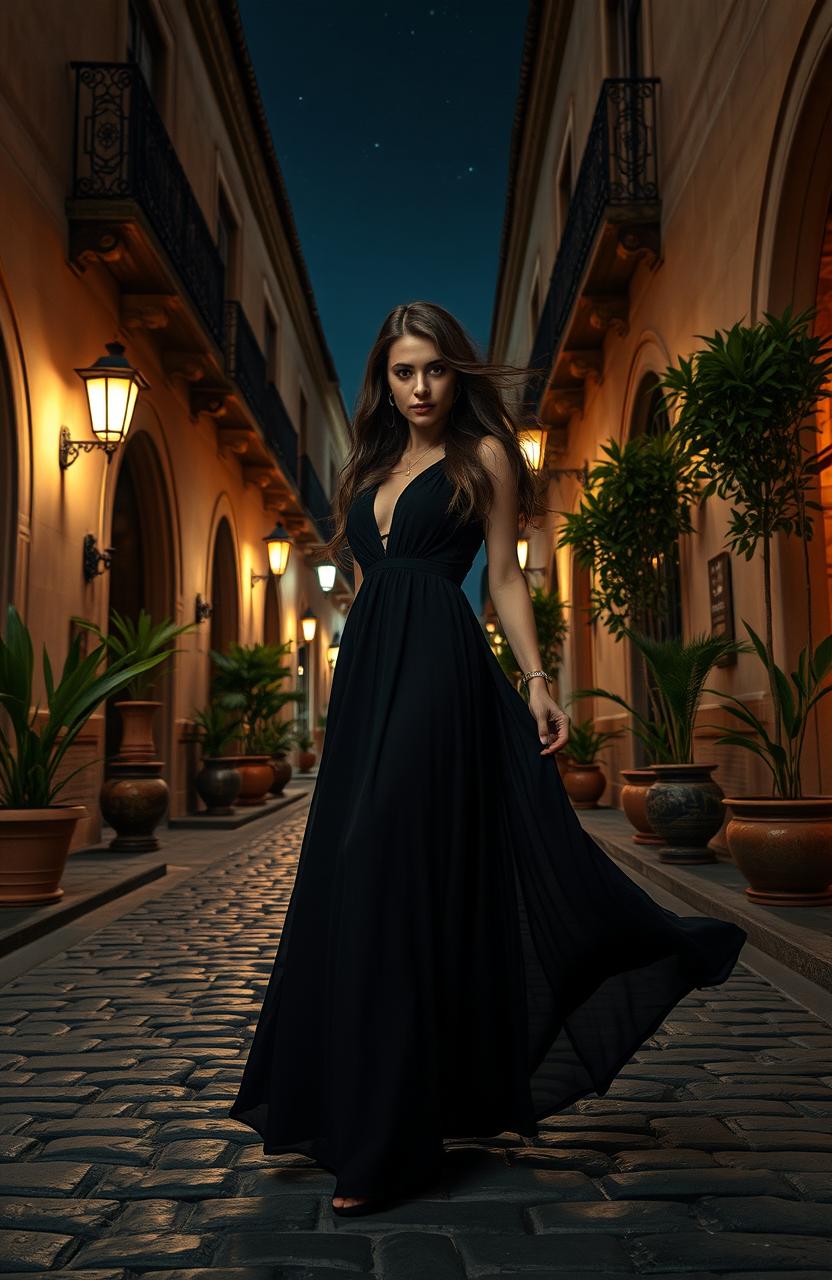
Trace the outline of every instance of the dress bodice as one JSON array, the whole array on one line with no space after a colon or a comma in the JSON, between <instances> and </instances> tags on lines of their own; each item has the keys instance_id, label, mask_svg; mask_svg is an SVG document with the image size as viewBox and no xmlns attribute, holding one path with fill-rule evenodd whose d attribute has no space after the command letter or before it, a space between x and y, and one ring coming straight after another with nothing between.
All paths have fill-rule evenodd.
<instances>
[{"instance_id":1,"label":"dress bodice","mask_svg":"<svg viewBox=\"0 0 832 1280\"><path fill-rule=\"evenodd\" d=\"M348 541L362 572L384 559L409 558L434 562L446 570L446 575L461 583L469 571L484 536L483 522L478 516L462 522L457 514L447 511L452 487L445 470L444 458L440 458L412 478L399 495L394 505L387 539L382 539L374 513L374 505L379 482L355 497L348 514L346 529Z\"/></svg>"}]
</instances>

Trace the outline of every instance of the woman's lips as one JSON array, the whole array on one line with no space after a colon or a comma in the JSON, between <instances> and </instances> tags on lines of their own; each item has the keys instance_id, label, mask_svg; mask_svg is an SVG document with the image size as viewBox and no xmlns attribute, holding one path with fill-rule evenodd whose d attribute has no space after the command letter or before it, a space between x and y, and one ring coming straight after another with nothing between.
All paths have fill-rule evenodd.
<instances>
[{"instance_id":1,"label":"woman's lips","mask_svg":"<svg viewBox=\"0 0 832 1280\"><path fill-rule=\"evenodd\" d=\"M420 405L414 406L414 412L421 413L426 413L432 411L435 406L432 404L428 405Z\"/></svg>"}]
</instances>

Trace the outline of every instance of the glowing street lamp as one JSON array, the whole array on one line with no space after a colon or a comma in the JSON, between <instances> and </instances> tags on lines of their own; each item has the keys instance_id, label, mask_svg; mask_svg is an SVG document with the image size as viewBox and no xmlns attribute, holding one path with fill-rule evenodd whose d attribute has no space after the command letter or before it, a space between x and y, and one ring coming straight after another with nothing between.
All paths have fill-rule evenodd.
<instances>
[{"instance_id":1,"label":"glowing street lamp","mask_svg":"<svg viewBox=\"0 0 832 1280\"><path fill-rule=\"evenodd\" d=\"M61 469L65 470L75 461L80 452L90 452L95 449L104 449L108 463L128 432L140 389L147 389L149 384L140 372L126 358L124 345L116 341L105 344L108 354L100 357L92 366L74 369L85 384L91 426L95 441L77 441L72 439L68 428L62 426L60 436L59 459Z\"/></svg>"},{"instance_id":2,"label":"glowing street lamp","mask_svg":"<svg viewBox=\"0 0 832 1280\"><path fill-rule=\"evenodd\" d=\"M258 574L252 569L251 574L251 583L252 587L259 581L268 579L271 574L277 577L283 576L287 566L289 554L292 542L291 536L282 525L278 522L272 531L262 539L266 544L269 562L269 573Z\"/></svg>"},{"instance_id":3,"label":"glowing street lamp","mask_svg":"<svg viewBox=\"0 0 832 1280\"><path fill-rule=\"evenodd\" d=\"M316 632L317 622L317 616L308 608L300 617L303 637L306 642L311 642L314 638Z\"/></svg>"},{"instance_id":4,"label":"glowing street lamp","mask_svg":"<svg viewBox=\"0 0 832 1280\"><path fill-rule=\"evenodd\" d=\"M530 428L519 431L518 440L533 470L538 473L542 468L545 452L546 430L542 428Z\"/></svg>"},{"instance_id":5,"label":"glowing street lamp","mask_svg":"<svg viewBox=\"0 0 832 1280\"><path fill-rule=\"evenodd\" d=\"M327 650L327 660L333 670L337 660L340 644L340 639L341 633L339 629L333 637L331 642Z\"/></svg>"},{"instance_id":6,"label":"glowing street lamp","mask_svg":"<svg viewBox=\"0 0 832 1280\"><path fill-rule=\"evenodd\" d=\"M334 585L336 576L336 566L331 563L327 562L316 566L319 582L321 589L325 593L331 591Z\"/></svg>"}]
</instances>

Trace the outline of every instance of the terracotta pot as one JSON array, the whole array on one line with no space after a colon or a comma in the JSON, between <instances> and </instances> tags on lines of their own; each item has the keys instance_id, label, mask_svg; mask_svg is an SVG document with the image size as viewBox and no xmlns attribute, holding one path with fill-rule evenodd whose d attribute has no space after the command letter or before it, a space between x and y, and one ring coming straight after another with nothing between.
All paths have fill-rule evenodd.
<instances>
[{"instance_id":1,"label":"terracotta pot","mask_svg":"<svg viewBox=\"0 0 832 1280\"><path fill-rule=\"evenodd\" d=\"M663 844L662 838L654 832L647 818L646 809L646 796L647 790L657 777L651 768L621 770L621 775L625 780L620 793L622 811L635 829L631 838L635 843L654 845Z\"/></svg>"},{"instance_id":2,"label":"terracotta pot","mask_svg":"<svg viewBox=\"0 0 832 1280\"><path fill-rule=\"evenodd\" d=\"M565 787L575 809L588 809L597 807L598 801L606 788L606 778L599 763L585 764L572 762L563 777Z\"/></svg>"},{"instance_id":3,"label":"terracotta pot","mask_svg":"<svg viewBox=\"0 0 832 1280\"><path fill-rule=\"evenodd\" d=\"M122 764L112 761L108 767L108 776L101 789L99 802L103 816L116 832L116 836L110 841L109 848L115 852L138 853L157 850L161 845L154 831L168 809L169 793L167 784L161 775L162 762L156 761L146 763Z\"/></svg>"},{"instance_id":4,"label":"terracotta pot","mask_svg":"<svg viewBox=\"0 0 832 1280\"><path fill-rule=\"evenodd\" d=\"M773 797L726 798L723 802L729 813L726 838L731 857L750 884L745 893L752 901L773 906L814 906L832 903L832 797L811 797L789 800Z\"/></svg>"},{"instance_id":5,"label":"terracotta pot","mask_svg":"<svg viewBox=\"0 0 832 1280\"><path fill-rule=\"evenodd\" d=\"M270 760L273 772L273 782L269 789L271 795L279 795L283 790L286 784L290 780L293 771L291 763L286 756L272 756Z\"/></svg>"},{"instance_id":6,"label":"terracotta pot","mask_svg":"<svg viewBox=\"0 0 832 1280\"><path fill-rule=\"evenodd\" d=\"M153 721L156 710L163 704L157 701L122 700L114 704L120 712L122 729L119 750L112 762L119 764L144 763L156 761L157 753L153 733Z\"/></svg>"},{"instance_id":7,"label":"terracotta pot","mask_svg":"<svg viewBox=\"0 0 832 1280\"><path fill-rule=\"evenodd\" d=\"M0 809L0 904L7 906L21 906L55 901L65 895L60 883L65 867L72 838L78 821L88 814L84 805L57 806L31 809Z\"/></svg>"},{"instance_id":8,"label":"terracotta pot","mask_svg":"<svg viewBox=\"0 0 832 1280\"><path fill-rule=\"evenodd\" d=\"M314 766L317 759L317 752L310 750L309 751L299 750L299 770L302 772L309 772Z\"/></svg>"},{"instance_id":9,"label":"terracotta pot","mask_svg":"<svg viewBox=\"0 0 832 1280\"><path fill-rule=\"evenodd\" d=\"M710 776L717 764L686 763L682 764L656 764L651 767L657 778L647 789L645 805L647 821L666 846L659 850L659 861L681 864L711 863L717 861L716 854L708 848L708 843L720 830L724 817L722 789Z\"/></svg>"},{"instance_id":10,"label":"terracotta pot","mask_svg":"<svg viewBox=\"0 0 832 1280\"><path fill-rule=\"evenodd\" d=\"M197 790L206 807L206 814L212 816L225 816L234 813L233 807L241 788L242 781L235 757L203 757L202 767L195 780Z\"/></svg>"},{"instance_id":11,"label":"terracotta pot","mask_svg":"<svg viewBox=\"0 0 832 1280\"><path fill-rule=\"evenodd\" d=\"M269 789L274 781L274 773L269 755L244 755L236 758L235 767L241 775L241 785L236 804L243 806L251 806L265 803Z\"/></svg>"}]
</instances>

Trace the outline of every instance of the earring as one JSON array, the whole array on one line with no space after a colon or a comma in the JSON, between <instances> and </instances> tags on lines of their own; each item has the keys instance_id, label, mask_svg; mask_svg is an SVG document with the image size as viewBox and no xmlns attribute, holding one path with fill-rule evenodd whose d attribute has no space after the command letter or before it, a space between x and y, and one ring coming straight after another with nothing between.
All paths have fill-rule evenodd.
<instances>
[{"instance_id":1,"label":"earring","mask_svg":"<svg viewBox=\"0 0 832 1280\"><path fill-rule=\"evenodd\" d=\"M388 392L388 399L390 404L394 406L394 399L392 395L392 392Z\"/></svg>"}]
</instances>

